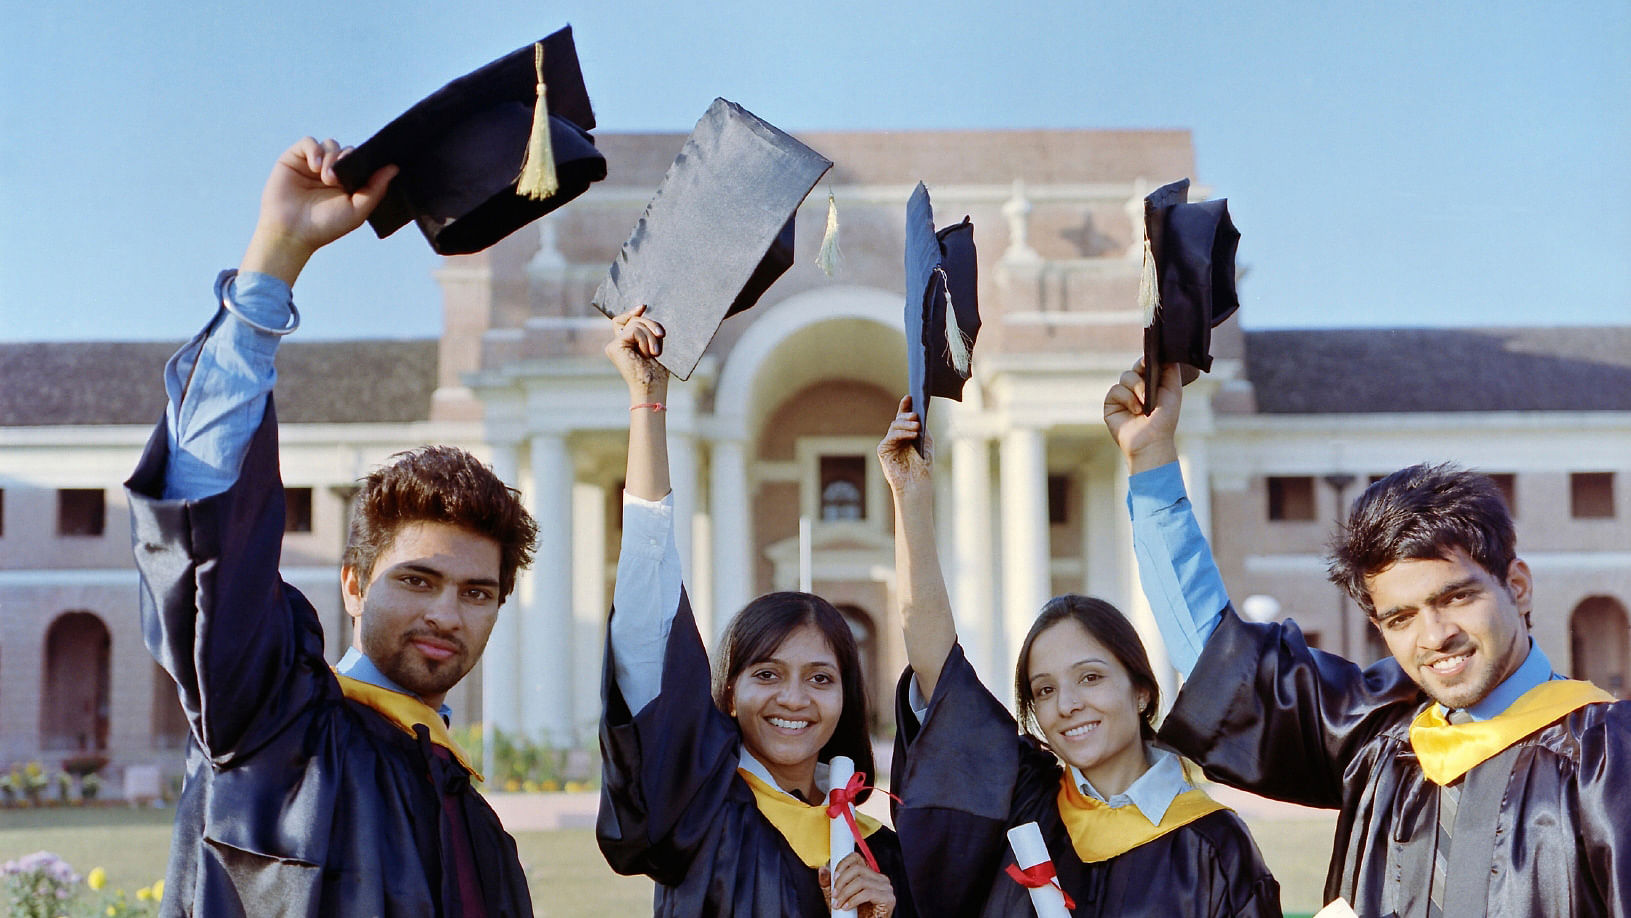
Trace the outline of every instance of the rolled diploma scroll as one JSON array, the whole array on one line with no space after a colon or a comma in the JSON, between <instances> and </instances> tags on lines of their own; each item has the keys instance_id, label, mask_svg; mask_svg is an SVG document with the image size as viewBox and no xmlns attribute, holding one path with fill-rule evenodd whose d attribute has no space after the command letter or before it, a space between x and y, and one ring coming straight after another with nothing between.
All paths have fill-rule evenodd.
<instances>
[{"instance_id":1,"label":"rolled diploma scroll","mask_svg":"<svg viewBox=\"0 0 1631 918\"><path fill-rule=\"evenodd\" d=\"M838 863L855 851L855 840L847 822L841 813L829 819L830 860L829 865L833 887L836 888ZM846 756L834 756L829 763L829 803L831 790L845 788L854 773L854 762ZM856 918L856 910L832 908L832 918Z\"/></svg>"},{"instance_id":2,"label":"rolled diploma scroll","mask_svg":"<svg viewBox=\"0 0 1631 918\"><path fill-rule=\"evenodd\" d=\"M1050 857L1036 822L1028 822L1010 829L1007 834L1017 864L1021 870L1028 870L1041 863L1049 862ZM1033 906L1039 918L1070 918L1070 913L1066 907L1062 890L1050 883L1043 886L1029 890Z\"/></svg>"}]
</instances>

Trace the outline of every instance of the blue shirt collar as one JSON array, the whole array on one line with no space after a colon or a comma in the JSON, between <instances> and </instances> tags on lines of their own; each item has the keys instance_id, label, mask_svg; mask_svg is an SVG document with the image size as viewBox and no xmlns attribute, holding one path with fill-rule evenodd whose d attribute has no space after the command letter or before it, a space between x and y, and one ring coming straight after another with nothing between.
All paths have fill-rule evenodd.
<instances>
[{"instance_id":1,"label":"blue shirt collar","mask_svg":"<svg viewBox=\"0 0 1631 918\"><path fill-rule=\"evenodd\" d=\"M1504 712L1521 696L1542 683L1559 677L1555 675L1547 657L1538 645L1530 638L1530 650L1522 664L1512 674L1481 700L1466 709L1474 721L1484 721L1497 716ZM1441 705L1439 710L1447 716L1448 712Z\"/></svg>"},{"instance_id":2,"label":"blue shirt collar","mask_svg":"<svg viewBox=\"0 0 1631 918\"><path fill-rule=\"evenodd\" d=\"M1107 799L1093 787L1075 766L1068 766L1071 777L1083 793L1116 808L1131 804L1153 825L1159 825L1166 811L1177 796L1191 788L1184 776L1181 761L1174 753L1150 745L1146 750L1151 760L1151 766L1123 792Z\"/></svg>"},{"instance_id":3,"label":"blue shirt collar","mask_svg":"<svg viewBox=\"0 0 1631 918\"><path fill-rule=\"evenodd\" d=\"M379 670L369 657L353 646L349 648L336 666L336 671L350 678L398 693L418 698L416 694L403 688ZM450 725L452 708L444 702L437 710L444 723Z\"/></svg>"}]
</instances>

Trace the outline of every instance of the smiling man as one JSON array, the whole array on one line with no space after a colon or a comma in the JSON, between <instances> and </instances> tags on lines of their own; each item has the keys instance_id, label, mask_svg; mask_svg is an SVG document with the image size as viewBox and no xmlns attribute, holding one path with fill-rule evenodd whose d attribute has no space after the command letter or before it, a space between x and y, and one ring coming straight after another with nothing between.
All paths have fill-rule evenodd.
<instances>
[{"instance_id":1,"label":"smiling man","mask_svg":"<svg viewBox=\"0 0 1631 918\"><path fill-rule=\"evenodd\" d=\"M396 168L381 168L364 188L349 193L334 174L339 145L306 138L281 155L263 192L260 220L237 272L223 272L216 284L217 314L165 369L168 409L128 485L146 644L175 681L191 727L186 779L177 812L161 915L530 916L529 888L513 841L470 782L475 770L448 734L445 695L476 665L519 569L530 563L537 527L512 490L466 451L433 445L398 455L360 483L342 566L342 596L354 624L353 647L333 670L325 663L319 618L308 599L278 576L285 503L278 466L273 359L279 338L299 323L290 288L314 251L357 227L377 202Z\"/></svg>"},{"instance_id":2,"label":"smiling man","mask_svg":"<svg viewBox=\"0 0 1631 918\"><path fill-rule=\"evenodd\" d=\"M1162 739L1202 763L1211 777L1261 795L1341 811L1325 888L1325 900L1344 898L1363 916L1618 916L1631 914L1631 762L1631 707L1589 683L1563 679L1529 634L1534 591L1529 566L1517 556L1514 526L1495 484L1484 476L1448 465L1413 465L1372 484L1355 503L1332 543L1329 574L1364 609L1390 650L1390 657L1367 668L1308 647L1295 622L1250 624L1237 617L1186 496L1173 440L1183 396L1177 370L1162 373L1152 415L1143 415L1144 383L1135 371L1124 375L1105 400L1105 420L1131 471L1129 499L1141 579L1174 663L1189 679L1161 730Z\"/></svg>"}]
</instances>

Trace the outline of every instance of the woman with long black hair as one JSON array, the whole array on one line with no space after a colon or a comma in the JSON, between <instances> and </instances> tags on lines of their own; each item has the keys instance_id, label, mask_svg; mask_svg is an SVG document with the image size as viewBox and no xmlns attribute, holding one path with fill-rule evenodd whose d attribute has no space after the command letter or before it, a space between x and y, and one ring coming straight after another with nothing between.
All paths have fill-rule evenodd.
<instances>
[{"instance_id":1,"label":"woman with long black hair","mask_svg":"<svg viewBox=\"0 0 1631 918\"><path fill-rule=\"evenodd\" d=\"M933 516L932 446L907 398L878 451L894 497L897 580L909 666L897 692L897 734L893 779L902 802L894 810L914 899L926 915L990 917L1031 914L1030 886L1057 884L1075 916L1279 916L1279 891L1241 819L1188 784L1179 758L1153 744L1160 692L1142 643L1129 621L1107 601L1076 595L1058 596L1045 604L1022 644L1014 672L1017 721L976 677L960 646L935 547ZM1051 872L1018 865L1005 833L1023 823L1035 823L1051 859Z\"/></svg>"},{"instance_id":2,"label":"woman with long black hair","mask_svg":"<svg viewBox=\"0 0 1631 918\"><path fill-rule=\"evenodd\" d=\"M827 765L834 756L847 756L868 779L874 772L858 649L843 615L817 595L788 592L761 595L736 614L725 632L712 674L681 580L674 538L665 424L668 372L654 359L661 350L662 330L641 308L615 318L616 336L605 350L628 385L631 403L623 536L609 631L601 738L605 769L597 837L608 862L620 873L650 875L656 882L656 916L818 916L834 907L856 909L860 918L910 915L898 842L891 831L860 816L861 847L828 876Z\"/></svg>"}]
</instances>

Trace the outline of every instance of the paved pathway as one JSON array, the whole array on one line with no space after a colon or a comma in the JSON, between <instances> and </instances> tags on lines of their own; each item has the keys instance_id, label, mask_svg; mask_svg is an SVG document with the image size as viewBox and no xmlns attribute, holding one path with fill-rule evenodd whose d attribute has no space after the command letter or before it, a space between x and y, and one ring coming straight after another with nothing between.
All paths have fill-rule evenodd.
<instances>
[{"instance_id":1,"label":"paved pathway","mask_svg":"<svg viewBox=\"0 0 1631 918\"><path fill-rule=\"evenodd\" d=\"M565 828L594 828L599 800L597 792L546 792L542 793L494 793L486 796L508 831L544 831ZM1204 788L1211 796L1240 813L1242 817L1254 823L1305 820L1331 819L1334 811L1321 810L1270 800L1220 785L1210 784ZM876 795L863 808L867 813L887 820L887 798Z\"/></svg>"}]
</instances>

